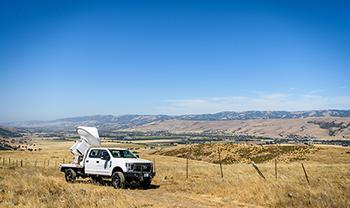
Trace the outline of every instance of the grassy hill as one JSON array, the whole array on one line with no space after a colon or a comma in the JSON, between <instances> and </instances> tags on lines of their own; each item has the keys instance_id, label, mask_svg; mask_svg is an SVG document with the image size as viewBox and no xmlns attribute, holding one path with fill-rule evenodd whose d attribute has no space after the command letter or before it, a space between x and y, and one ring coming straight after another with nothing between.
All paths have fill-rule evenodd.
<instances>
[{"instance_id":1,"label":"grassy hill","mask_svg":"<svg viewBox=\"0 0 350 208\"><path fill-rule=\"evenodd\" d=\"M252 162L258 163L267 162L272 160L277 159L284 162L301 161L306 159L309 154L313 154L319 149L313 146L299 145L270 145L266 146L241 144L234 144L230 143L222 144L214 143L216 144L206 144L184 145L179 146L170 148L163 149L156 152L158 154L168 156L174 156L184 158L188 158L194 160L198 160L210 162L215 163L219 163L218 153L220 150L221 160L223 164L248 163Z\"/></svg>"},{"instance_id":2,"label":"grassy hill","mask_svg":"<svg viewBox=\"0 0 350 208\"><path fill-rule=\"evenodd\" d=\"M23 136L19 133L17 131L15 128L4 127L0 126L0 137L19 137Z\"/></svg>"}]
</instances>

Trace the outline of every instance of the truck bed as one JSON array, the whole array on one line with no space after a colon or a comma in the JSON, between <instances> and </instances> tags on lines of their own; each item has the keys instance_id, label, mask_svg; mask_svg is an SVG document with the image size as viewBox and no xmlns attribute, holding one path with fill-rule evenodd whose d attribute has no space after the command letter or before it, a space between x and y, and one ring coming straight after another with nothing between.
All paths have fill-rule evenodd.
<instances>
[{"instance_id":1,"label":"truck bed","mask_svg":"<svg viewBox=\"0 0 350 208\"><path fill-rule=\"evenodd\" d=\"M71 164L60 164L59 168L61 171L68 168L77 169L83 169L84 167L78 164L74 164L70 163Z\"/></svg>"}]
</instances>

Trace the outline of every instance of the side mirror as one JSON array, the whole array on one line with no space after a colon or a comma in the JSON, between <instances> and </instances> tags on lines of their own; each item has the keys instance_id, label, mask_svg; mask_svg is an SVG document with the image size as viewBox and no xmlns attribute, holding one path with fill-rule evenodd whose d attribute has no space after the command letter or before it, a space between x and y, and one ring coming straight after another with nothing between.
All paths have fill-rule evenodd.
<instances>
[{"instance_id":1,"label":"side mirror","mask_svg":"<svg viewBox=\"0 0 350 208\"><path fill-rule=\"evenodd\" d=\"M110 160L110 156L108 155L105 155L101 156L102 161L103 160L105 160L109 161Z\"/></svg>"},{"instance_id":2,"label":"side mirror","mask_svg":"<svg viewBox=\"0 0 350 208\"><path fill-rule=\"evenodd\" d=\"M139 155L136 155L137 158L139 158Z\"/></svg>"}]
</instances>

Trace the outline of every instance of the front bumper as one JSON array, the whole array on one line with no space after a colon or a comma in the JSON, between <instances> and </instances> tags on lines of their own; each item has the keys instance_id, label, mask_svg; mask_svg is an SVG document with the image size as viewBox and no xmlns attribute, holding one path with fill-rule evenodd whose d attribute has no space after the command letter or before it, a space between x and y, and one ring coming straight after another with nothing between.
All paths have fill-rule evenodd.
<instances>
[{"instance_id":1,"label":"front bumper","mask_svg":"<svg viewBox=\"0 0 350 208\"><path fill-rule=\"evenodd\" d=\"M127 181L128 180L135 180L139 181L150 180L156 175L156 172L143 172L135 171L131 171L129 172L125 172L124 175Z\"/></svg>"}]
</instances>

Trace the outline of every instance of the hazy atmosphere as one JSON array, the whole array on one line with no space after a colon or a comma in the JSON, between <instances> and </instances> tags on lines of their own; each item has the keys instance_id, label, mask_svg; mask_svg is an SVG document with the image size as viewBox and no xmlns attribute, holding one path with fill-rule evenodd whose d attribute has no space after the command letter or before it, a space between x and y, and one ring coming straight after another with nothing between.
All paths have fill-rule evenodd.
<instances>
[{"instance_id":1,"label":"hazy atmosphere","mask_svg":"<svg viewBox=\"0 0 350 208\"><path fill-rule=\"evenodd\" d=\"M0 12L0 92L2 96L0 104L0 121L43 120L86 115L105 114L119 115L126 114L186 114L211 113L223 111L271 110L289 110L350 109L350 79L350 19L349 6L347 1L311 2L298 1L282 2L241 1L86 1L1 1Z\"/></svg>"}]
</instances>

